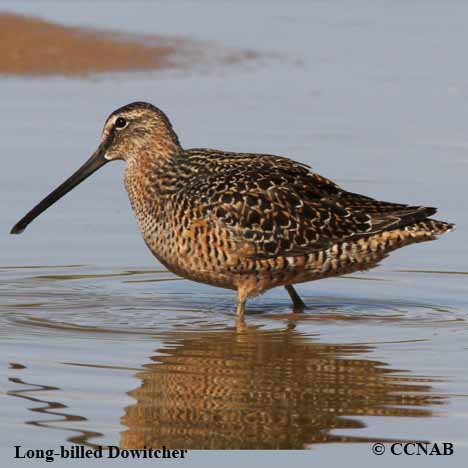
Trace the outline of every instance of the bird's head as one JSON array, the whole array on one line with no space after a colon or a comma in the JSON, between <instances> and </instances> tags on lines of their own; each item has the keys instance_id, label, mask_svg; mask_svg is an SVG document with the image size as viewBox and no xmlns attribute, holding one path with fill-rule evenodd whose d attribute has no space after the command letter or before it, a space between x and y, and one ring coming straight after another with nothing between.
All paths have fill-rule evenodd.
<instances>
[{"instance_id":1,"label":"bird's head","mask_svg":"<svg viewBox=\"0 0 468 468\"><path fill-rule=\"evenodd\" d=\"M127 161L138 157L149 150L155 155L169 153L180 148L179 141L168 118L161 110L151 104L143 102L134 102L118 109L111 114L106 121L103 130L100 148L103 158L108 161L119 159Z\"/></svg>"},{"instance_id":2,"label":"bird's head","mask_svg":"<svg viewBox=\"0 0 468 468\"><path fill-rule=\"evenodd\" d=\"M180 150L180 144L169 120L161 110L151 104L143 102L134 102L118 109L111 114L106 121L103 129L101 143L93 154L76 172L52 192L24 216L11 230L11 234L19 234L38 216L44 211L105 164L113 160L123 160L127 162L135 161L147 154L162 155L174 154Z\"/></svg>"}]
</instances>

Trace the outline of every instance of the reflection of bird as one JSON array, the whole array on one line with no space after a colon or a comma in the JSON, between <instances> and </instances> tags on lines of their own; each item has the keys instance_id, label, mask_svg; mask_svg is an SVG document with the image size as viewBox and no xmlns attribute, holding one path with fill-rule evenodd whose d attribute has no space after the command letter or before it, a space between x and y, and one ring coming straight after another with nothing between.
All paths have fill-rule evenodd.
<instances>
[{"instance_id":1,"label":"reflection of bird","mask_svg":"<svg viewBox=\"0 0 468 468\"><path fill-rule=\"evenodd\" d=\"M78 171L47 197L14 226L11 233L20 233L40 213L108 161L116 159L126 160L125 184L146 243L158 259L173 272L186 278L238 291L238 316L242 321L246 299L277 286L286 286L296 308L302 308L304 304L293 288L293 284L370 268L374 266L392 250L416 242L429 240L450 229L453 225L428 218L437 211L433 208L404 205L379 201L344 190L331 181L313 172L306 166L284 157L203 149L184 150L166 115L151 104L136 102L116 110L105 122L102 142L96 152Z\"/></svg>"},{"instance_id":2,"label":"reflection of bird","mask_svg":"<svg viewBox=\"0 0 468 468\"><path fill-rule=\"evenodd\" d=\"M294 330L238 334L234 330L217 333L191 333L176 335L168 340L167 344L137 376L142 381L141 386L128 394L137 401L126 409L122 421L127 428L121 435L121 447L126 448L161 447L195 449L299 449L311 443L369 441L365 436L352 436L352 430L367 427L355 417L377 416L411 417L428 417L432 414L427 406L444 401L431 394L430 378L419 379L388 368L384 363L363 357L373 348L363 345L326 344L312 341ZM378 440L376 434L371 438Z\"/></svg>"}]
</instances>

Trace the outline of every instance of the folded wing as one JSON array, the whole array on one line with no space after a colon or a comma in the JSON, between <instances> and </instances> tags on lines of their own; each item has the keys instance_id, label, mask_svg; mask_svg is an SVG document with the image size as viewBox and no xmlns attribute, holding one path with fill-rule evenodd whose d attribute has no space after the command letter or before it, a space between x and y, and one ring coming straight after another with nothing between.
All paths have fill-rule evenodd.
<instances>
[{"instance_id":1,"label":"folded wing","mask_svg":"<svg viewBox=\"0 0 468 468\"><path fill-rule=\"evenodd\" d=\"M185 193L193 192L201 197L202 216L209 219L214 223L222 223L239 242L252 244L251 257L258 258L301 255L327 249L334 244L357 240L380 232L401 228L425 219L436 212L435 208L414 206L380 201L344 190L331 181L311 171L309 167L282 157L267 155L244 154L238 155L210 150L189 150L192 154L192 169L200 172L201 177L187 189Z\"/></svg>"}]
</instances>

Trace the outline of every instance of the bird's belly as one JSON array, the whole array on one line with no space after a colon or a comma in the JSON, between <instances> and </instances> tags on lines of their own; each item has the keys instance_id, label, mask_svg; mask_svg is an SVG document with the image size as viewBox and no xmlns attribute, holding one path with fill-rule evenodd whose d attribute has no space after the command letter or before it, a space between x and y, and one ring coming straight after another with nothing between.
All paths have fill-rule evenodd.
<instances>
[{"instance_id":1,"label":"bird's belly","mask_svg":"<svg viewBox=\"0 0 468 468\"><path fill-rule=\"evenodd\" d=\"M224 249L219 249L219 243L215 242L216 235L204 228L201 222L187 230L169 225L158 227L149 232L142 229L144 239L148 247L156 258L169 270L179 276L195 281L229 289L236 289L240 278L238 258L230 251L228 242L223 242Z\"/></svg>"},{"instance_id":2,"label":"bird's belly","mask_svg":"<svg viewBox=\"0 0 468 468\"><path fill-rule=\"evenodd\" d=\"M164 222L147 224L147 221L140 224L144 239L149 248L159 261L172 272L185 278L215 286L232 289L247 285L252 295L259 294L273 287L315 280L368 269L375 266L393 250L415 242L429 240L433 238L427 231L417 228L383 232L358 241L338 243L325 250L298 256L281 256L265 259L253 259L242 250L242 245L230 238L230 234L219 227L213 226L205 220L192 221L188 227L183 226L176 220L170 219Z\"/></svg>"}]
</instances>

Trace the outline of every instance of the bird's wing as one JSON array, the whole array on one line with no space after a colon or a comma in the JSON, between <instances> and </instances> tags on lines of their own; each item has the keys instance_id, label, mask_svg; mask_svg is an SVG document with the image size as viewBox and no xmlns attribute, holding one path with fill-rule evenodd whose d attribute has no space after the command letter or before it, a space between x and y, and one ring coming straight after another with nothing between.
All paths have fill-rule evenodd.
<instances>
[{"instance_id":1,"label":"bird's wing","mask_svg":"<svg viewBox=\"0 0 468 468\"><path fill-rule=\"evenodd\" d=\"M199 168L201 178L191 177L189 186L184 186L184 192L192 202L197 204L200 214L214 223L221 223L228 228L238 241L251 244L252 258L263 258L301 255L327 249L334 244L354 240L387 230L400 228L426 218L436 212L434 208L411 206L380 201L364 196L345 191L331 181L311 171L309 167L282 157L249 154L233 155L229 153L213 153L203 155L193 153L194 168L199 162L196 158L202 158L204 163Z\"/></svg>"}]
</instances>

